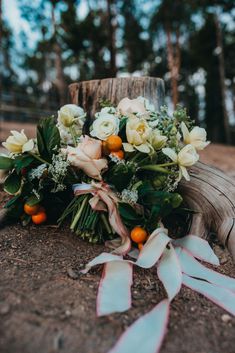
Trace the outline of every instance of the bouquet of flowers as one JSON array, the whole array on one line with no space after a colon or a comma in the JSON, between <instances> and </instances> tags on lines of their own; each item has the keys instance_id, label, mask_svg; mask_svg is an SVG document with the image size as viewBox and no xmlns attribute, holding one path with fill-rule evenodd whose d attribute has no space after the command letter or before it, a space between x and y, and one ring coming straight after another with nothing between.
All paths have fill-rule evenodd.
<instances>
[{"instance_id":1,"label":"bouquet of flowers","mask_svg":"<svg viewBox=\"0 0 235 353\"><path fill-rule=\"evenodd\" d=\"M91 124L87 127L86 114L82 108L72 104L65 105L58 112L57 122L53 116L43 120L38 125L36 139L28 139L24 132L11 131L12 135L3 144L10 154L0 156L0 168L8 172L3 189L12 196L5 206L8 217L21 220L25 225L31 222L38 224L57 221L59 225L69 221L71 230L84 239L92 243L104 243L112 249L111 253L103 253L89 263L83 272L87 272L94 265L104 264L104 271L99 288L97 302L97 312L99 316L127 310L131 305L131 289L133 264L146 269L157 265L158 275L166 290L167 297L149 313L134 323L111 351L117 353L132 352L151 353L159 350L167 322L170 302L180 290L182 284L202 293L231 313L235 315L235 280L217 273L204 267L197 259L218 265L218 259L206 241L192 235L182 236L186 230L187 218L190 211L183 206L183 197L176 191L181 178L190 179L188 169L199 160L198 152L207 146L206 131L194 125L183 108L179 107L171 115L165 105L158 113L147 99L140 97L131 100L127 98L122 99L116 107L106 102L102 102L102 109L96 112ZM170 238L164 226L167 224L174 227Z\"/></svg>"}]
</instances>

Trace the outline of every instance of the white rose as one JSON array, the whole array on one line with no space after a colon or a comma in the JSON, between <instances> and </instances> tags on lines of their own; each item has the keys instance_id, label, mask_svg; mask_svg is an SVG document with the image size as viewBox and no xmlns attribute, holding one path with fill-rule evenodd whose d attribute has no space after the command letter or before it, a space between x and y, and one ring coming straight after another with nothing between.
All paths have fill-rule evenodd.
<instances>
[{"instance_id":1,"label":"white rose","mask_svg":"<svg viewBox=\"0 0 235 353\"><path fill-rule=\"evenodd\" d=\"M197 126L193 128L189 133L189 131L185 123L183 121L181 124L181 128L183 136L183 140L185 144L190 144L194 146L197 150L202 150L211 142L206 141L207 135L206 130Z\"/></svg>"},{"instance_id":2,"label":"white rose","mask_svg":"<svg viewBox=\"0 0 235 353\"><path fill-rule=\"evenodd\" d=\"M34 143L33 139L28 139L24 132L24 130L21 130L21 132L15 131L11 131L12 136L9 136L6 141L1 144L10 152L13 153L22 153L31 151L34 147Z\"/></svg>"},{"instance_id":3,"label":"white rose","mask_svg":"<svg viewBox=\"0 0 235 353\"><path fill-rule=\"evenodd\" d=\"M75 123L76 123L82 127L84 123L85 113L84 115L84 110L80 107L74 104L67 104L60 108L60 109L58 112L58 123L63 125L66 127L70 127Z\"/></svg>"},{"instance_id":4,"label":"white rose","mask_svg":"<svg viewBox=\"0 0 235 353\"><path fill-rule=\"evenodd\" d=\"M195 147L189 144L185 146L184 146L181 151L177 154L173 149L169 148L164 148L163 147L162 152L166 155L174 162L179 165L180 171L180 179L182 175L183 175L186 180L190 180L189 174L188 173L186 167L189 167L193 165L199 160L199 156L196 151Z\"/></svg>"},{"instance_id":5,"label":"white rose","mask_svg":"<svg viewBox=\"0 0 235 353\"><path fill-rule=\"evenodd\" d=\"M119 119L114 115L110 114L106 112L106 113L103 112L93 123L91 132L91 136L95 137L101 140L106 140L109 136L113 135L117 135L119 131Z\"/></svg>"},{"instance_id":6,"label":"white rose","mask_svg":"<svg viewBox=\"0 0 235 353\"><path fill-rule=\"evenodd\" d=\"M126 128L126 134L128 143L123 143L123 148L124 146L125 151L130 152L135 150L133 149L136 149L144 153L149 153L150 151L150 145L148 142L149 136L150 138L151 129L145 119L133 118L132 118L127 121Z\"/></svg>"},{"instance_id":7,"label":"white rose","mask_svg":"<svg viewBox=\"0 0 235 353\"><path fill-rule=\"evenodd\" d=\"M126 97L127 98L123 98L119 103L117 107L117 110L120 114L128 116L135 113L142 114L146 114L148 113L145 107L145 103L137 98L132 100Z\"/></svg>"},{"instance_id":8,"label":"white rose","mask_svg":"<svg viewBox=\"0 0 235 353\"><path fill-rule=\"evenodd\" d=\"M160 134L162 133L158 130L156 129L151 132L149 140L150 144L152 145L155 150L158 150L162 148L165 144L167 140L167 137Z\"/></svg>"}]
</instances>

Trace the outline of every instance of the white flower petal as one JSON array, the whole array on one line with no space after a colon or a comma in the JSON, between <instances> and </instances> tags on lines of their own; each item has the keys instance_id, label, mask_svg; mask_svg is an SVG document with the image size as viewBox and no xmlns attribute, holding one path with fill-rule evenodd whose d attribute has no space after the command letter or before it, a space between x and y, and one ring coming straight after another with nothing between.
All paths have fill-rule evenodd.
<instances>
[{"instance_id":1,"label":"white flower petal","mask_svg":"<svg viewBox=\"0 0 235 353\"><path fill-rule=\"evenodd\" d=\"M32 150L34 147L34 141L31 139L23 145L22 152L25 153L23 152L28 152Z\"/></svg>"},{"instance_id":2,"label":"white flower petal","mask_svg":"<svg viewBox=\"0 0 235 353\"><path fill-rule=\"evenodd\" d=\"M150 148L148 144L141 144L143 145L135 146L134 145L135 149L136 149L140 152L144 153L148 153L150 152Z\"/></svg>"},{"instance_id":3,"label":"white flower petal","mask_svg":"<svg viewBox=\"0 0 235 353\"><path fill-rule=\"evenodd\" d=\"M177 162L177 153L171 148L163 148L162 151L165 155L169 157L173 162Z\"/></svg>"},{"instance_id":4,"label":"white flower petal","mask_svg":"<svg viewBox=\"0 0 235 353\"><path fill-rule=\"evenodd\" d=\"M188 172L186 168L187 167L180 166L180 171L181 171L184 178L188 181L190 180L190 177Z\"/></svg>"},{"instance_id":5,"label":"white flower petal","mask_svg":"<svg viewBox=\"0 0 235 353\"><path fill-rule=\"evenodd\" d=\"M123 148L125 152L134 152L135 149L134 149L133 145L132 145L128 143L123 143Z\"/></svg>"},{"instance_id":6,"label":"white flower petal","mask_svg":"<svg viewBox=\"0 0 235 353\"><path fill-rule=\"evenodd\" d=\"M190 140L189 135L190 137L189 131L185 123L183 121L181 124L181 129L183 136L184 141L186 144L190 143Z\"/></svg>"}]
</instances>

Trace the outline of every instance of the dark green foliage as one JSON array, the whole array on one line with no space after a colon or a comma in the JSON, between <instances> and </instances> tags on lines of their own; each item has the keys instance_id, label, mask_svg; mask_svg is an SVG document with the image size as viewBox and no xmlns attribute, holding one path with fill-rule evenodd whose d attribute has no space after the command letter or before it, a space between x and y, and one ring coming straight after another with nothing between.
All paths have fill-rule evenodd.
<instances>
[{"instance_id":1,"label":"dark green foliage","mask_svg":"<svg viewBox=\"0 0 235 353\"><path fill-rule=\"evenodd\" d=\"M59 131L55 124L55 120L53 116L49 118L43 119L37 128L37 140L39 153L41 157L48 161L51 161L52 157L52 156L60 147L60 136Z\"/></svg>"},{"instance_id":2,"label":"dark green foliage","mask_svg":"<svg viewBox=\"0 0 235 353\"><path fill-rule=\"evenodd\" d=\"M21 184L21 176L19 176L14 170L6 179L4 183L4 190L10 194L14 195L15 194L20 190Z\"/></svg>"}]
</instances>

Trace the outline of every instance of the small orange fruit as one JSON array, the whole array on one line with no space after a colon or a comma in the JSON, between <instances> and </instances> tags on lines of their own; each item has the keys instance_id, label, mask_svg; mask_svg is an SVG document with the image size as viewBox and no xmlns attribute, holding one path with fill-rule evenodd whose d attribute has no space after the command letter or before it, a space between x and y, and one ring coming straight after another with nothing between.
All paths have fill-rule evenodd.
<instances>
[{"instance_id":1,"label":"small orange fruit","mask_svg":"<svg viewBox=\"0 0 235 353\"><path fill-rule=\"evenodd\" d=\"M120 151L111 152L111 155L116 157L120 159L121 161L124 157L124 152L122 150L118 150Z\"/></svg>"},{"instance_id":2,"label":"small orange fruit","mask_svg":"<svg viewBox=\"0 0 235 353\"><path fill-rule=\"evenodd\" d=\"M139 226L137 226L133 228L130 235L133 242L134 241L136 243L142 243L146 240L148 235L146 230Z\"/></svg>"},{"instance_id":3,"label":"small orange fruit","mask_svg":"<svg viewBox=\"0 0 235 353\"><path fill-rule=\"evenodd\" d=\"M144 245L143 243L138 243L138 249L141 251L143 249Z\"/></svg>"},{"instance_id":4,"label":"small orange fruit","mask_svg":"<svg viewBox=\"0 0 235 353\"><path fill-rule=\"evenodd\" d=\"M41 212L36 213L38 214L32 215L32 220L34 224L38 225L43 223L47 220L47 216L45 212L46 211L39 211Z\"/></svg>"},{"instance_id":5,"label":"small orange fruit","mask_svg":"<svg viewBox=\"0 0 235 353\"><path fill-rule=\"evenodd\" d=\"M108 137L106 141L107 148L108 148L110 152L115 152L119 151L122 147L122 139L117 135L112 135Z\"/></svg>"},{"instance_id":6,"label":"small orange fruit","mask_svg":"<svg viewBox=\"0 0 235 353\"><path fill-rule=\"evenodd\" d=\"M28 215L36 215L34 214L38 213L40 207L39 204L34 205L32 206L26 203L24 205L24 212Z\"/></svg>"}]
</instances>

